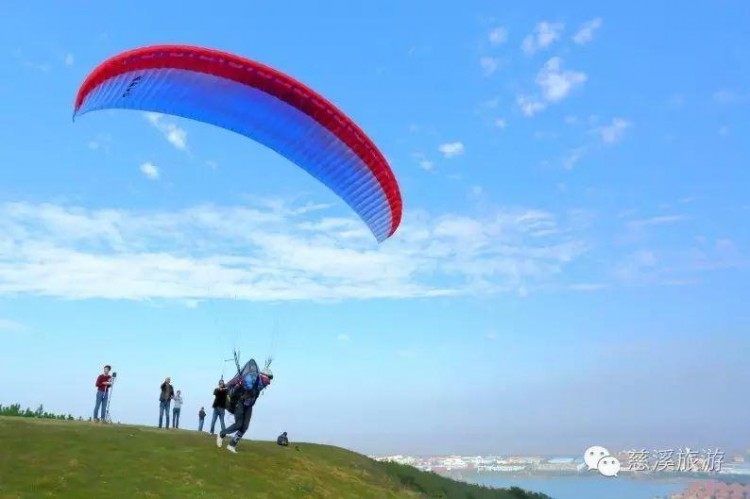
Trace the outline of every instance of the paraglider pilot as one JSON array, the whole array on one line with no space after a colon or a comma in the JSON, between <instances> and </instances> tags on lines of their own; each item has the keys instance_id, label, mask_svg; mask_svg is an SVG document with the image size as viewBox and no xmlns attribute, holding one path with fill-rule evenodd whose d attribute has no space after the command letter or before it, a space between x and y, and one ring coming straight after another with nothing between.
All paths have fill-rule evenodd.
<instances>
[{"instance_id":1,"label":"paraglider pilot","mask_svg":"<svg viewBox=\"0 0 750 499\"><path fill-rule=\"evenodd\" d=\"M246 368L226 384L230 391L229 411L234 413L235 423L219 432L216 441L217 447L221 447L225 436L235 433L227 447L229 451L236 453L236 448L243 435L247 432L251 420L253 407L261 392L270 384L273 377L272 371L267 366L257 375L257 366L252 359ZM252 365L256 369L247 369Z\"/></svg>"}]
</instances>

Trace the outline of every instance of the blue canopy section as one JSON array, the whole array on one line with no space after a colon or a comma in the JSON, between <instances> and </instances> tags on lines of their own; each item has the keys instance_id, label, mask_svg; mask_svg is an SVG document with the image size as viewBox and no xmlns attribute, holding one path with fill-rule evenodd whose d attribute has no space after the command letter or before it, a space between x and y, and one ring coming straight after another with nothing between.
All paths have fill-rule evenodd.
<instances>
[{"instance_id":1,"label":"blue canopy section","mask_svg":"<svg viewBox=\"0 0 750 499\"><path fill-rule=\"evenodd\" d=\"M387 196L368 164L336 135L303 111L259 89L218 76L201 72L166 68L124 73L101 84L90 93L77 114L106 109L129 109L169 114L219 126L254 140L270 148L297 165L330 189L353 209L366 224L380 243L387 238L393 224L393 213ZM136 91L127 91L136 78L139 83ZM255 175L266 175L268 172L257 171Z\"/></svg>"}]
</instances>

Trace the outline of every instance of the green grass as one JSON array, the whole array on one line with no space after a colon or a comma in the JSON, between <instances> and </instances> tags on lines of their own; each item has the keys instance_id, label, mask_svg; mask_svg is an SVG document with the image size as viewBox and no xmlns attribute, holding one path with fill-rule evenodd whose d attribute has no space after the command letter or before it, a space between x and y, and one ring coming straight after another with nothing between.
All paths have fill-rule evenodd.
<instances>
[{"instance_id":1,"label":"green grass","mask_svg":"<svg viewBox=\"0 0 750 499\"><path fill-rule=\"evenodd\" d=\"M119 425L103 426L84 422L12 417L0 417L0 498L42 498L46 497L105 498L269 498L274 497L345 498L446 497L514 499L545 496L527 495L521 491L499 491L463 484L429 473L422 473L412 468L377 462L359 454L331 446L292 443L288 448L279 447L275 443L243 440L236 455L216 447L214 439L204 433L181 430L161 430L141 426Z\"/></svg>"}]
</instances>

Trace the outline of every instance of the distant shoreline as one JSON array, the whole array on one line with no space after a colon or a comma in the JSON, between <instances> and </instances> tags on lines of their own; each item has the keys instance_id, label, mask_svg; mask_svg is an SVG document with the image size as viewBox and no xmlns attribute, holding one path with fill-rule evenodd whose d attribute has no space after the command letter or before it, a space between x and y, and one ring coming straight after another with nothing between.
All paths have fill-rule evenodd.
<instances>
[{"instance_id":1,"label":"distant shoreline","mask_svg":"<svg viewBox=\"0 0 750 499\"><path fill-rule=\"evenodd\" d=\"M558 471L503 472L497 471L456 470L448 472L438 472L438 474L462 481L467 477L472 477L515 479L605 479L597 473ZM685 473L675 472L643 473L622 472L616 477L606 479L611 480L656 481L667 481L682 480L693 481L702 480L735 483L750 484L750 475L721 473L717 474Z\"/></svg>"}]
</instances>

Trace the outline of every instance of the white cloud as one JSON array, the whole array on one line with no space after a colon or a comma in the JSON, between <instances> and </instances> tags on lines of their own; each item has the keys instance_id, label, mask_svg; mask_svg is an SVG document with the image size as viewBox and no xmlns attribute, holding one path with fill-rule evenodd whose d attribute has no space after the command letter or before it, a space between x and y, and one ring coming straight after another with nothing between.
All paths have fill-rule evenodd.
<instances>
[{"instance_id":1,"label":"white cloud","mask_svg":"<svg viewBox=\"0 0 750 499\"><path fill-rule=\"evenodd\" d=\"M634 229L638 229L650 226L669 224L673 223L687 220L688 218L684 216L680 215L663 215L639 220L635 220L627 223L629 227Z\"/></svg>"},{"instance_id":2,"label":"white cloud","mask_svg":"<svg viewBox=\"0 0 750 499\"><path fill-rule=\"evenodd\" d=\"M102 150L109 153L112 140L111 135L107 134L98 134L96 139L90 140L88 144L89 149L94 150Z\"/></svg>"},{"instance_id":3,"label":"white cloud","mask_svg":"<svg viewBox=\"0 0 750 499\"><path fill-rule=\"evenodd\" d=\"M565 25L561 23L539 22L531 34L524 38L521 46L524 53L531 55L542 49L546 49L559 39Z\"/></svg>"},{"instance_id":4,"label":"white cloud","mask_svg":"<svg viewBox=\"0 0 750 499\"><path fill-rule=\"evenodd\" d=\"M484 197L484 189L480 186L474 184L469 190L467 197L470 201L474 201L474 202L482 200Z\"/></svg>"},{"instance_id":5,"label":"white cloud","mask_svg":"<svg viewBox=\"0 0 750 499\"><path fill-rule=\"evenodd\" d=\"M66 66L72 66L74 63L74 57L72 53L67 53L64 60Z\"/></svg>"},{"instance_id":6,"label":"white cloud","mask_svg":"<svg viewBox=\"0 0 750 499\"><path fill-rule=\"evenodd\" d=\"M610 125L606 125L595 127L589 130L588 133L593 135L598 136L598 140L590 140L578 147L569 150L566 155L562 158L562 164L565 169L570 170L576 166L583 158L593 152L602 148L602 144L609 145L614 144L622 140L626 130L632 126L630 122L621 118L614 118ZM579 121L576 117L566 117L566 122L571 124ZM597 121L593 116L589 121L593 123Z\"/></svg>"},{"instance_id":7,"label":"white cloud","mask_svg":"<svg viewBox=\"0 0 750 499\"><path fill-rule=\"evenodd\" d=\"M218 164L216 161L212 160L207 160L206 163L206 165L210 168L214 170L218 169Z\"/></svg>"},{"instance_id":8,"label":"white cloud","mask_svg":"<svg viewBox=\"0 0 750 499\"><path fill-rule=\"evenodd\" d=\"M462 142L453 142L449 143L446 143L439 146L438 149L446 158L450 158L458 156L464 154L464 146Z\"/></svg>"},{"instance_id":9,"label":"white cloud","mask_svg":"<svg viewBox=\"0 0 750 499\"><path fill-rule=\"evenodd\" d=\"M632 126L632 124L626 120L621 118L616 118L612 120L611 124L599 127L597 129L602 141L606 144L613 144L621 141L624 136L626 130Z\"/></svg>"},{"instance_id":10,"label":"white cloud","mask_svg":"<svg viewBox=\"0 0 750 499\"><path fill-rule=\"evenodd\" d=\"M658 263L657 258L653 251L647 250L640 250L629 255L615 267L615 275L621 280L628 283L636 283L642 281L647 273L651 273Z\"/></svg>"},{"instance_id":11,"label":"white cloud","mask_svg":"<svg viewBox=\"0 0 750 499\"><path fill-rule=\"evenodd\" d=\"M693 245L678 244L661 246L658 250L644 249L629 254L614 268L615 276L626 284L637 285L657 285L678 286L696 284L696 273L726 269L750 269L750 260L732 240L726 239L711 240L698 237Z\"/></svg>"},{"instance_id":12,"label":"white cloud","mask_svg":"<svg viewBox=\"0 0 750 499\"><path fill-rule=\"evenodd\" d=\"M454 214L434 216L424 212L405 212L403 226L386 245L375 245L369 232L358 219L331 216L321 211L310 211L281 202L241 207L198 206L178 211L131 211L112 209L93 210L58 204L0 203L0 296L35 295L73 299L171 299L183 304L209 297L257 301L404 298L485 293L516 292L521 288L559 278L564 268L587 252L580 231L547 212L533 209L498 209L480 218Z\"/></svg>"},{"instance_id":13,"label":"white cloud","mask_svg":"<svg viewBox=\"0 0 750 499\"><path fill-rule=\"evenodd\" d=\"M501 98L496 97L485 101L481 103L480 107L484 110L489 110L498 108L501 102Z\"/></svg>"},{"instance_id":14,"label":"white cloud","mask_svg":"<svg viewBox=\"0 0 750 499\"><path fill-rule=\"evenodd\" d=\"M742 257L741 253L734 242L728 239L720 239L715 242L714 247L716 253L720 256L722 260L740 260Z\"/></svg>"},{"instance_id":15,"label":"white cloud","mask_svg":"<svg viewBox=\"0 0 750 499\"><path fill-rule=\"evenodd\" d=\"M160 175L159 169L156 166L149 162L141 164L140 170L147 178L152 179L158 179Z\"/></svg>"},{"instance_id":16,"label":"white cloud","mask_svg":"<svg viewBox=\"0 0 750 499\"><path fill-rule=\"evenodd\" d=\"M147 120L164 135L164 136L176 149L183 151L187 150L187 132L183 129L172 123L164 121L164 115L157 113L152 113L150 112L145 114Z\"/></svg>"},{"instance_id":17,"label":"white cloud","mask_svg":"<svg viewBox=\"0 0 750 499\"><path fill-rule=\"evenodd\" d=\"M495 127L504 129L505 128L507 127L507 123L505 119L501 118L497 118L494 122Z\"/></svg>"},{"instance_id":18,"label":"white cloud","mask_svg":"<svg viewBox=\"0 0 750 499\"><path fill-rule=\"evenodd\" d=\"M0 331L19 331L23 329L23 325L18 322L6 319L0 318Z\"/></svg>"},{"instance_id":19,"label":"white cloud","mask_svg":"<svg viewBox=\"0 0 750 499\"><path fill-rule=\"evenodd\" d=\"M582 72L561 69L564 61L558 57L553 57L546 62L535 78L535 82L541 90L541 96L522 94L518 96L516 101L522 113L527 117L531 117L545 109L548 104L557 103L563 100L576 88L584 84L587 80L587 75Z\"/></svg>"},{"instance_id":20,"label":"white cloud","mask_svg":"<svg viewBox=\"0 0 750 499\"><path fill-rule=\"evenodd\" d=\"M350 341L350 339L349 335L345 334L340 334L337 336L337 340L341 342L346 342Z\"/></svg>"},{"instance_id":21,"label":"white cloud","mask_svg":"<svg viewBox=\"0 0 750 499\"><path fill-rule=\"evenodd\" d=\"M419 167L424 170L430 172L434 170L434 163L427 158L424 154L420 153L416 153L412 155L417 162Z\"/></svg>"},{"instance_id":22,"label":"white cloud","mask_svg":"<svg viewBox=\"0 0 750 499\"><path fill-rule=\"evenodd\" d=\"M561 58L557 57L553 57L547 61L536 77L536 83L541 87L544 98L550 102L558 102L562 100L576 87L581 85L587 81L587 74L580 72L567 70L563 71L562 66L563 62Z\"/></svg>"},{"instance_id":23,"label":"white cloud","mask_svg":"<svg viewBox=\"0 0 750 499\"><path fill-rule=\"evenodd\" d=\"M497 58L489 57L485 56L480 59L480 65L482 69L485 76L489 76L493 74L497 70L499 66L499 59Z\"/></svg>"},{"instance_id":24,"label":"white cloud","mask_svg":"<svg viewBox=\"0 0 750 499\"><path fill-rule=\"evenodd\" d=\"M41 72L50 72L52 68L50 64L37 63L30 61L24 61L23 63L25 67Z\"/></svg>"},{"instance_id":25,"label":"white cloud","mask_svg":"<svg viewBox=\"0 0 750 499\"><path fill-rule=\"evenodd\" d=\"M435 167L429 159L423 159L419 161L419 167L429 172L435 169Z\"/></svg>"},{"instance_id":26,"label":"white cloud","mask_svg":"<svg viewBox=\"0 0 750 499\"><path fill-rule=\"evenodd\" d=\"M646 240L649 231L658 227L662 228L669 225L676 224L690 219L682 215L659 215L650 217L633 220L626 222L626 230L619 239L619 243L630 244L635 244Z\"/></svg>"},{"instance_id":27,"label":"white cloud","mask_svg":"<svg viewBox=\"0 0 750 499\"><path fill-rule=\"evenodd\" d=\"M722 90L714 93L713 98L716 102L723 103L729 103L735 100L736 96L733 92L726 90Z\"/></svg>"},{"instance_id":28,"label":"white cloud","mask_svg":"<svg viewBox=\"0 0 750 499\"><path fill-rule=\"evenodd\" d=\"M570 150L563 160L563 165L565 169L570 170L578 163L582 160L587 151L587 147L581 147Z\"/></svg>"},{"instance_id":29,"label":"white cloud","mask_svg":"<svg viewBox=\"0 0 750 499\"><path fill-rule=\"evenodd\" d=\"M717 103L724 104L732 104L741 103L746 101L750 101L750 94L744 94L738 93L734 91L724 89L714 93L713 98Z\"/></svg>"},{"instance_id":30,"label":"white cloud","mask_svg":"<svg viewBox=\"0 0 750 499\"><path fill-rule=\"evenodd\" d=\"M685 104L685 99L684 95L680 94L673 94L668 101L668 106L672 109L682 109Z\"/></svg>"},{"instance_id":31,"label":"white cloud","mask_svg":"<svg viewBox=\"0 0 750 499\"><path fill-rule=\"evenodd\" d=\"M502 27L497 27L490 31L488 36L489 40L492 45L500 45L506 43L508 36L508 32L506 28Z\"/></svg>"},{"instance_id":32,"label":"white cloud","mask_svg":"<svg viewBox=\"0 0 750 499\"><path fill-rule=\"evenodd\" d=\"M542 111L546 108L546 104L539 99L538 98L525 95L522 95L517 97L517 104L525 116L531 117L538 113Z\"/></svg>"},{"instance_id":33,"label":"white cloud","mask_svg":"<svg viewBox=\"0 0 750 499\"><path fill-rule=\"evenodd\" d=\"M544 130L538 130L533 133L534 139L539 140L555 140L559 138L559 133L554 131Z\"/></svg>"},{"instance_id":34,"label":"white cloud","mask_svg":"<svg viewBox=\"0 0 750 499\"><path fill-rule=\"evenodd\" d=\"M33 61L27 58L24 54L22 50L18 49L13 52L13 57L20 62L20 64L27 68L42 72L47 72L51 71L52 67L49 63L41 63Z\"/></svg>"},{"instance_id":35,"label":"white cloud","mask_svg":"<svg viewBox=\"0 0 750 499\"><path fill-rule=\"evenodd\" d=\"M576 284L569 285L569 289L576 291L588 292L597 291L608 288L607 284L597 283L578 283Z\"/></svg>"},{"instance_id":36,"label":"white cloud","mask_svg":"<svg viewBox=\"0 0 750 499\"><path fill-rule=\"evenodd\" d=\"M593 37L594 32L602 26L602 18L595 18L583 24L580 30L573 36L573 40L576 44L583 45L591 41Z\"/></svg>"}]
</instances>

